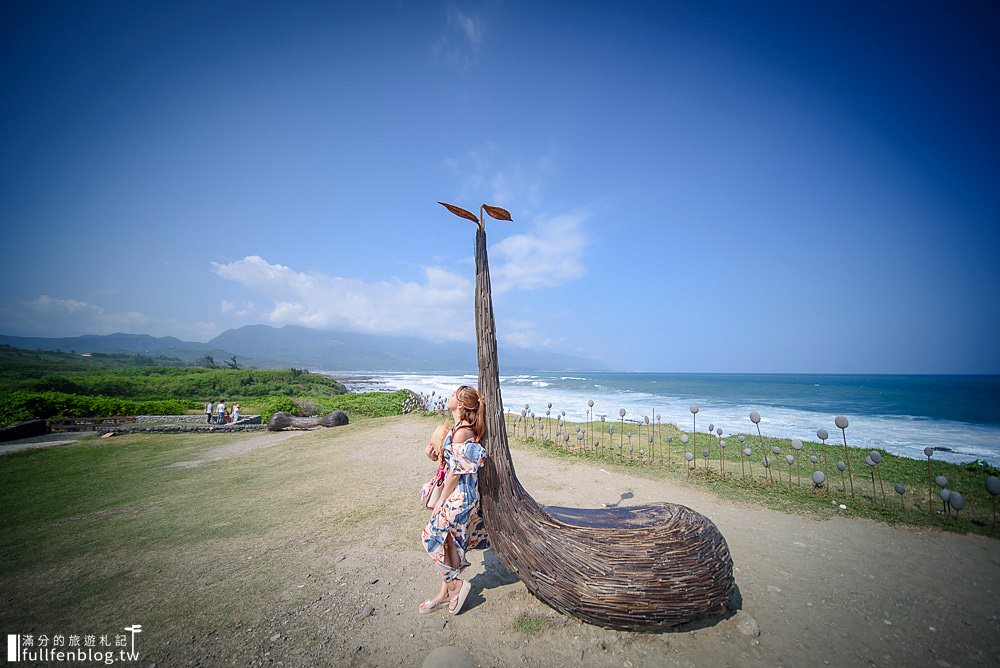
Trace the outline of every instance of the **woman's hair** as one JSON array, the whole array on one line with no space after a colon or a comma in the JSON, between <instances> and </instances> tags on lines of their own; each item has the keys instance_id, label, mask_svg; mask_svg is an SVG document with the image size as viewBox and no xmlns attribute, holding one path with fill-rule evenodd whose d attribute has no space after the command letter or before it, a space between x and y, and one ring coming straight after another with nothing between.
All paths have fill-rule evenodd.
<instances>
[{"instance_id":1,"label":"woman's hair","mask_svg":"<svg viewBox=\"0 0 1000 668\"><path fill-rule=\"evenodd\" d=\"M476 389L462 384L458 389L455 394L458 405L459 421L470 424L475 441L480 442L485 432L485 400Z\"/></svg>"}]
</instances>

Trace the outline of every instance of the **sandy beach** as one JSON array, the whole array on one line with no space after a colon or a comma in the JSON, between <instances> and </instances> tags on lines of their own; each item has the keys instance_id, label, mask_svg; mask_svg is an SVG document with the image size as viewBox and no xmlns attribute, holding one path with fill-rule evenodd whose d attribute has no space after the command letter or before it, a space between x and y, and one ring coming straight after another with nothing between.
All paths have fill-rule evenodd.
<instances>
[{"instance_id":1,"label":"sandy beach","mask_svg":"<svg viewBox=\"0 0 1000 668\"><path fill-rule=\"evenodd\" d=\"M729 618L658 634L617 632L587 625L539 603L490 551L473 551L467 577L475 586L464 613L419 615L416 605L435 591L437 579L417 537L427 514L419 507L418 488L432 470L421 449L434 423L418 417L404 416L306 432L227 437L224 444L206 437L201 451L180 453L169 469L178 487L208 499L221 480L270 474L284 484L227 501L273 516L286 507L295 509L288 518L250 533L183 546L166 555L136 544L101 558L82 553L68 564L77 569L138 570L146 586L125 598L113 593L92 596L72 609L46 613L41 598L56 595L72 575L66 567L33 569L30 577L4 576L5 625L25 634L27 626L81 624L84 619L143 623L143 665L194 665L377 666L420 665L437 646L464 648L480 666L981 666L994 665L1000 649L1000 543L984 537L896 527L851 518L817 519L724 500L681 481L648 479L618 470L516 448L513 454L520 480L542 504L587 507L669 501L686 505L712 518L726 537L734 560L743 608ZM165 491L161 500L124 512L71 519L84 526L157 516L176 524L196 520L170 508L173 497ZM113 438L124 447L136 436Z\"/></svg>"}]
</instances>

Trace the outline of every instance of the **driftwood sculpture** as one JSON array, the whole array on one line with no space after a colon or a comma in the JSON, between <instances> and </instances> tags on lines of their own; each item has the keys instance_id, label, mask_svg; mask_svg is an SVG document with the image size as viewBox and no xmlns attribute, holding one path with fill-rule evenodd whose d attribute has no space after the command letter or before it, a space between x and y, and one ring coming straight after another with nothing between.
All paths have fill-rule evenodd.
<instances>
[{"instance_id":1,"label":"driftwood sculpture","mask_svg":"<svg viewBox=\"0 0 1000 668\"><path fill-rule=\"evenodd\" d=\"M280 431L287 428L302 429L308 429L319 426L330 427L348 425L348 416L342 411L337 410L323 417L297 417L282 411L274 413L269 420L267 427L269 431Z\"/></svg>"},{"instance_id":2,"label":"driftwood sculpture","mask_svg":"<svg viewBox=\"0 0 1000 668\"><path fill-rule=\"evenodd\" d=\"M505 566L519 577L531 593L550 606L594 625L623 630L660 630L708 616L725 614L725 604L734 592L733 565L726 541L711 520L684 506L666 503L640 506L593 509L541 507L518 482L509 451L502 403L483 211L500 220L512 220L504 209L482 205L479 218L464 209L443 203L453 213L477 223L475 312L479 370L479 391L485 398L486 432L483 443L489 455L479 475L481 511L493 547Z\"/></svg>"}]
</instances>

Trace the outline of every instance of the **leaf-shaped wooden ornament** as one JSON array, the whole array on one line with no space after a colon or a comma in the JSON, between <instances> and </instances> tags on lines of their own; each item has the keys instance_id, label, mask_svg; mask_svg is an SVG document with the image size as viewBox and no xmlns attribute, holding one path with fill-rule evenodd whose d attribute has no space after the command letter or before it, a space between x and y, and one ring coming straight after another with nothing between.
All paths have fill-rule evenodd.
<instances>
[{"instance_id":1,"label":"leaf-shaped wooden ornament","mask_svg":"<svg viewBox=\"0 0 1000 668\"><path fill-rule=\"evenodd\" d=\"M499 220L512 221L511 214L506 210L502 208L483 204L483 207L488 215L495 219Z\"/></svg>"},{"instance_id":2,"label":"leaf-shaped wooden ornament","mask_svg":"<svg viewBox=\"0 0 1000 668\"><path fill-rule=\"evenodd\" d=\"M479 221L475 215L467 210L457 206L439 201L438 203L445 207L452 213L457 216L470 220L478 225Z\"/></svg>"}]
</instances>

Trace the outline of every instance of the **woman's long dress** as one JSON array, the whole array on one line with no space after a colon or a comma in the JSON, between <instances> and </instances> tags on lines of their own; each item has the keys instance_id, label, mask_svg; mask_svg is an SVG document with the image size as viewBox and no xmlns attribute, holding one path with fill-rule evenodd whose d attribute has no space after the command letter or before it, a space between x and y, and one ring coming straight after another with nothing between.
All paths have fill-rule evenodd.
<instances>
[{"instance_id":1,"label":"woman's long dress","mask_svg":"<svg viewBox=\"0 0 1000 668\"><path fill-rule=\"evenodd\" d=\"M476 547L483 548L488 547L488 538L479 512L478 471L487 455L481 445L472 439L460 444L452 443L452 433L446 437L442 447L446 471L460 476L454 491L442 505L439 511L432 516L422 532L422 541L424 548L431 557L444 580L449 581L457 578L463 569L469 565L466 559L466 551ZM445 561L445 542L450 535L455 546L459 560L459 567L451 567Z\"/></svg>"}]
</instances>

